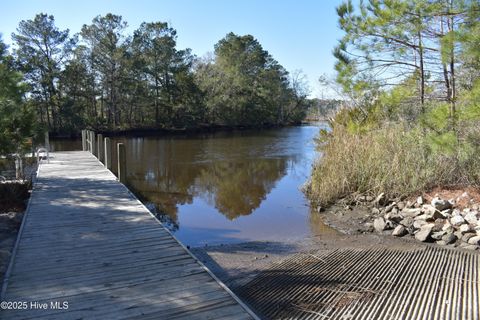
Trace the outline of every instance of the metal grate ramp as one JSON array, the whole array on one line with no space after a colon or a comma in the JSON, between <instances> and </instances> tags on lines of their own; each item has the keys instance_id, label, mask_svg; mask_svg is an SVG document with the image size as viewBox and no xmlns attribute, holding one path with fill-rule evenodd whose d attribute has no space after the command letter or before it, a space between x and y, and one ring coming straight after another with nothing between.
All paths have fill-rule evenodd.
<instances>
[{"instance_id":1,"label":"metal grate ramp","mask_svg":"<svg viewBox=\"0 0 480 320\"><path fill-rule=\"evenodd\" d=\"M410 250L392 249L342 249L298 254L261 273L237 292L263 319L373 319L479 319L479 282L479 261L480 257L479 253L427 246L423 248Z\"/></svg>"}]
</instances>

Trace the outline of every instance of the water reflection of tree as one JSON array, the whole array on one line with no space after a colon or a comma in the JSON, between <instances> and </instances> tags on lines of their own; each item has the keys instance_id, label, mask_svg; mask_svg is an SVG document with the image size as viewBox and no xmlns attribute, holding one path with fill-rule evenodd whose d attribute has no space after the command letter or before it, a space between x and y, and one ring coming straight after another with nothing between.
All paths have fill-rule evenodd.
<instances>
[{"instance_id":1,"label":"water reflection of tree","mask_svg":"<svg viewBox=\"0 0 480 320\"><path fill-rule=\"evenodd\" d=\"M251 159L233 162L227 161L222 161L192 166L177 168L179 170L173 170L175 166L165 166L161 170L158 166L154 174L149 174L150 178L146 179L143 173L130 174L130 180L136 192L141 194L143 198L155 204L157 211L168 215L174 223L178 225L178 206L193 202L193 196L202 196L221 213L231 220L243 215L248 215L258 208L267 195L274 187L276 182L286 174L288 160L283 158L276 159Z\"/></svg>"},{"instance_id":2,"label":"water reflection of tree","mask_svg":"<svg viewBox=\"0 0 480 320\"><path fill-rule=\"evenodd\" d=\"M193 193L189 190L193 183L196 173L182 170L178 172L169 174L163 170L158 169L153 179L145 179L139 174L132 174L130 177L131 184L134 185L136 192L141 194L146 200L154 204L157 212L163 214L167 214L173 222L171 223L179 224L178 217L178 206L191 203L193 202Z\"/></svg>"},{"instance_id":3,"label":"water reflection of tree","mask_svg":"<svg viewBox=\"0 0 480 320\"><path fill-rule=\"evenodd\" d=\"M272 189L277 181L286 174L287 159L250 159L239 162L216 162L208 166L201 171L196 183L196 191L203 196L223 214L228 218L232 220L242 215L248 215L258 208L267 195Z\"/></svg>"},{"instance_id":4,"label":"water reflection of tree","mask_svg":"<svg viewBox=\"0 0 480 320\"><path fill-rule=\"evenodd\" d=\"M132 139L128 141L127 163L129 167L128 178L129 182L142 197L148 201L154 204L158 213L168 215L171 221L178 226L178 205L192 203L193 199L193 195L190 189L194 182L195 178L198 174L198 169L192 166L186 167L182 161L190 162L193 158L196 151L183 145L182 140L177 141L165 139L147 138L142 139Z\"/></svg>"},{"instance_id":5,"label":"water reflection of tree","mask_svg":"<svg viewBox=\"0 0 480 320\"><path fill-rule=\"evenodd\" d=\"M247 136L239 136L234 139L218 137L214 139L203 139L199 138L191 139L134 139L127 141L128 145L127 162L129 167L128 178L129 182L144 199L155 204L158 212L168 214L173 222L178 224L178 206L192 203L194 196L202 196L213 206L228 218L233 219L241 215L248 215L258 208L279 179L286 174L288 162L297 161L290 156L282 156L275 158L265 158L275 150L282 150L282 146L277 146L276 136L251 137Z\"/></svg>"}]
</instances>

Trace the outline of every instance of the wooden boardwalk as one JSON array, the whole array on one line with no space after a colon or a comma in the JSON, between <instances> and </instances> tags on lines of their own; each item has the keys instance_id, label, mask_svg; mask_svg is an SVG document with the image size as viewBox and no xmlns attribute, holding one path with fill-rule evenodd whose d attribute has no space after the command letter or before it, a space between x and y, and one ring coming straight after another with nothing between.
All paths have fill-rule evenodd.
<instances>
[{"instance_id":1,"label":"wooden boardwalk","mask_svg":"<svg viewBox=\"0 0 480 320\"><path fill-rule=\"evenodd\" d=\"M255 315L242 303L182 246L115 177L89 152L62 152L51 155L50 163L41 164L36 182L14 252L14 257L7 273L2 290L2 300L14 303L23 310L0 310L0 318L5 319L256 319Z\"/></svg>"}]
</instances>

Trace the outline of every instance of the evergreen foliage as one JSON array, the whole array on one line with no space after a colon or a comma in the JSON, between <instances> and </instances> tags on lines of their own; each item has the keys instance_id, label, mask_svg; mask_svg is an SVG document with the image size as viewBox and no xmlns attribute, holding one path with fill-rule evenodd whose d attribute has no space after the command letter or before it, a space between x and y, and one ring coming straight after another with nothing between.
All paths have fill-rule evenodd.
<instances>
[{"instance_id":1,"label":"evergreen foliage","mask_svg":"<svg viewBox=\"0 0 480 320\"><path fill-rule=\"evenodd\" d=\"M95 17L91 23L82 27L80 33L72 36L69 31L57 29L53 16L41 13L31 20L21 21L17 30L13 35L13 61L17 70L23 75L22 81L28 86L23 100L34 110L35 117L40 125L50 131L63 134L77 133L83 128L87 127L98 130L151 129L172 129L222 125L231 126L250 126L281 125L300 122L304 117L308 104L306 85L295 74L291 75L250 35L241 36L229 33L215 45L215 56L212 60L200 59L191 54L190 49L179 50L176 43L177 31L164 22L143 23L130 35L126 33L127 23L120 15L109 14Z\"/></svg>"},{"instance_id":2,"label":"evergreen foliage","mask_svg":"<svg viewBox=\"0 0 480 320\"><path fill-rule=\"evenodd\" d=\"M422 191L438 185L465 184L479 186L480 156L479 70L480 64L480 4L474 0L367 0L355 5L350 1L346 1L337 8L339 25L345 33L333 53L336 58L337 81L352 100L345 102L349 106L337 114L332 124L332 132L323 132L318 142L326 157L318 163L312 176L311 191L320 203L328 203L339 197L357 192L386 193L392 196L403 196ZM342 183L332 188L336 179Z\"/></svg>"},{"instance_id":3,"label":"evergreen foliage","mask_svg":"<svg viewBox=\"0 0 480 320\"><path fill-rule=\"evenodd\" d=\"M22 83L22 75L14 69L12 57L7 54L6 46L0 37L0 131L0 154L5 154L16 153L21 154L25 149L27 145L27 138L33 136L34 124L34 115L28 105L23 102L22 98L24 94L25 87Z\"/></svg>"}]
</instances>

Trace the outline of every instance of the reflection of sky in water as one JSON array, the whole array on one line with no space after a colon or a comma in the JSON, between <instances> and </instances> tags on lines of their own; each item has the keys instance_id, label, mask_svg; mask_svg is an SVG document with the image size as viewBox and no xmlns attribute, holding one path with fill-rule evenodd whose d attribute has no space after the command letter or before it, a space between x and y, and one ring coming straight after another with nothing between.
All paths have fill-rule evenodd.
<instances>
[{"instance_id":1,"label":"reflection of sky in water","mask_svg":"<svg viewBox=\"0 0 480 320\"><path fill-rule=\"evenodd\" d=\"M170 219L178 228L175 232L177 237L186 244L194 246L198 245L256 240L278 240L288 238L300 238L310 234L309 209L305 199L299 188L308 179L312 164L316 156L313 138L318 134L319 126L302 126L270 130L233 132L187 136L171 136L122 139L127 145L128 180L130 186L143 199L154 204L158 211L167 213Z\"/></svg>"}]
</instances>

